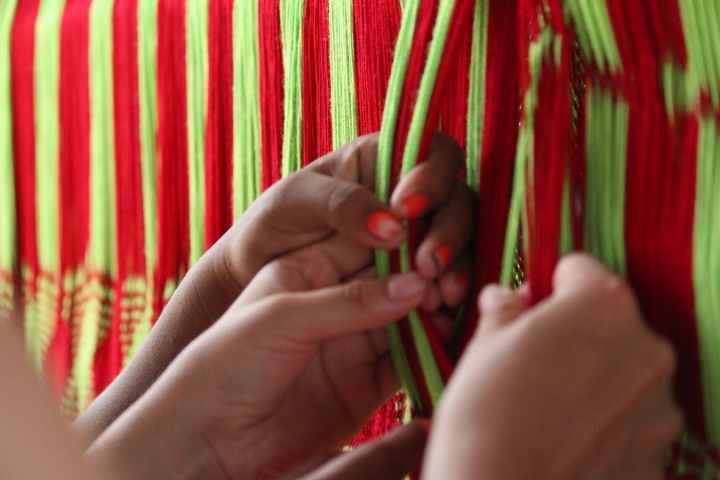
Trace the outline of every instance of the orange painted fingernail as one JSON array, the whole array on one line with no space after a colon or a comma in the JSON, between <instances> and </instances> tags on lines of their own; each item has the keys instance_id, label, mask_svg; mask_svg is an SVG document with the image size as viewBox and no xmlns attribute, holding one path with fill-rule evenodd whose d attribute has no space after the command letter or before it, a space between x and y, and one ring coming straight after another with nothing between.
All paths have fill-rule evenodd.
<instances>
[{"instance_id":1,"label":"orange painted fingernail","mask_svg":"<svg viewBox=\"0 0 720 480\"><path fill-rule=\"evenodd\" d=\"M467 288L468 284L468 280L467 275L461 272L458 272L456 276L456 280L459 285L464 288Z\"/></svg>"},{"instance_id":2,"label":"orange painted fingernail","mask_svg":"<svg viewBox=\"0 0 720 480\"><path fill-rule=\"evenodd\" d=\"M446 244L441 245L435 250L433 258L435 263L439 273L444 270L448 264L452 253L452 249Z\"/></svg>"},{"instance_id":3,"label":"orange painted fingernail","mask_svg":"<svg viewBox=\"0 0 720 480\"><path fill-rule=\"evenodd\" d=\"M419 193L409 197L402 202L404 213L404 217L407 219L413 219L423 214L429 205L429 200L427 196L423 193Z\"/></svg>"},{"instance_id":4,"label":"orange painted fingernail","mask_svg":"<svg viewBox=\"0 0 720 480\"><path fill-rule=\"evenodd\" d=\"M383 240L389 240L399 235L403 231L403 227L399 220L387 212L380 211L372 214L368 219L366 223L366 228L369 233L378 239Z\"/></svg>"}]
</instances>

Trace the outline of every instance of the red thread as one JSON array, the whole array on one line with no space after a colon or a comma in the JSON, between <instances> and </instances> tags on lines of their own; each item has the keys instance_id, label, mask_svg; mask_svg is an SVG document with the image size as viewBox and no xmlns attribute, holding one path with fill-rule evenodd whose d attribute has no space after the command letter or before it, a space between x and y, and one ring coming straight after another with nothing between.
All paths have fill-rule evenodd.
<instances>
[{"instance_id":1,"label":"red thread","mask_svg":"<svg viewBox=\"0 0 720 480\"><path fill-rule=\"evenodd\" d=\"M159 148L158 177L158 225L159 229L158 262L156 285L158 289L156 298L162 299L164 286L169 281L178 281L187 270L189 259L189 186L188 161L187 104L186 57L186 3L180 0L167 0L159 3L158 12L158 144Z\"/></svg>"},{"instance_id":2,"label":"red thread","mask_svg":"<svg viewBox=\"0 0 720 480\"><path fill-rule=\"evenodd\" d=\"M520 61L517 56L507 54L506 50L512 52L519 50L517 43L519 37L518 30L517 0L490 1L487 43L484 123L483 127L481 158L468 160L480 162L481 173L478 232L475 277L467 305L467 311L461 344L463 349L474 333L479 319L477 299L481 290L487 283L499 283L510 204L513 172L520 117L518 109L508 107L519 104L520 94Z\"/></svg>"},{"instance_id":3,"label":"red thread","mask_svg":"<svg viewBox=\"0 0 720 480\"><path fill-rule=\"evenodd\" d=\"M209 249L233 224L232 197L233 199L233 162L231 161L233 153L233 76L234 72L233 55L233 0L209 0L208 47L209 62L208 83L208 106L206 130L206 165L205 174L206 182L205 249Z\"/></svg>"},{"instance_id":4,"label":"red thread","mask_svg":"<svg viewBox=\"0 0 720 480\"><path fill-rule=\"evenodd\" d=\"M361 136L380 130L382 121L383 109L393 62L393 54L400 27L402 13L399 2L384 0L353 0L355 47L355 62L357 97L358 131Z\"/></svg>"},{"instance_id":5,"label":"red thread","mask_svg":"<svg viewBox=\"0 0 720 480\"><path fill-rule=\"evenodd\" d=\"M284 106L284 74L280 19L280 0L265 0L258 3L259 12L259 38L260 60L259 64L260 78L260 106L262 149L262 189L266 189L281 178Z\"/></svg>"},{"instance_id":6,"label":"red thread","mask_svg":"<svg viewBox=\"0 0 720 480\"><path fill-rule=\"evenodd\" d=\"M303 166L333 150L330 71L330 39L329 6L328 0L306 0L304 16L303 41Z\"/></svg>"}]
</instances>

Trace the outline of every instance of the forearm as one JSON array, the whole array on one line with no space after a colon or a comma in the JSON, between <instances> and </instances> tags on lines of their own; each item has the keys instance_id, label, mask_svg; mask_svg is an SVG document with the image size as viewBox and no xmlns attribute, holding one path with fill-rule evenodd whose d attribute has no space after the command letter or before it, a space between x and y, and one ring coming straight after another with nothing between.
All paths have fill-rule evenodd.
<instances>
[{"instance_id":1,"label":"forearm","mask_svg":"<svg viewBox=\"0 0 720 480\"><path fill-rule=\"evenodd\" d=\"M242 287L229 280L218 254L216 246L200 259L187 275L174 294L140 349L114 382L106 389L74 423L73 430L89 444L93 441L116 419L147 391L183 349L222 315L242 291Z\"/></svg>"},{"instance_id":2,"label":"forearm","mask_svg":"<svg viewBox=\"0 0 720 480\"><path fill-rule=\"evenodd\" d=\"M161 478L166 479L221 479L228 478L216 453L201 430L203 407L192 400L198 397L197 391L205 387L188 369L174 368L167 371L146 394L129 408L108 428L98 438L87 451L86 458L94 463L105 465L123 472L125 478L136 480Z\"/></svg>"}]
</instances>

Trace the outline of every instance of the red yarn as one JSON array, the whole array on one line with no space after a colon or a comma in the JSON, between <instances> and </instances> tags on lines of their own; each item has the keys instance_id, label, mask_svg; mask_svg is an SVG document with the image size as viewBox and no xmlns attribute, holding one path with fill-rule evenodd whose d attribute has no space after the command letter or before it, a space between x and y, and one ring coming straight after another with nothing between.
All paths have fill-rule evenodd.
<instances>
[{"instance_id":1,"label":"red yarn","mask_svg":"<svg viewBox=\"0 0 720 480\"><path fill-rule=\"evenodd\" d=\"M479 218L474 285L468 300L466 317L461 344L463 349L474 333L479 319L477 299L481 289L487 284L499 282L509 212L513 173L520 115L518 109L507 106L519 104L520 90L519 80L520 62L517 57L507 54L506 49L511 52L520 50L517 42L519 37L518 30L517 0L491 1L489 15L494 21L488 22L486 68L485 103L481 158L477 159L480 164Z\"/></svg>"},{"instance_id":2,"label":"red yarn","mask_svg":"<svg viewBox=\"0 0 720 480\"><path fill-rule=\"evenodd\" d=\"M40 0L27 0L17 4L11 35L11 78L13 125L13 140L15 164L17 211L23 213L18 216L18 256L35 276L39 268L36 242L37 235L36 220L36 204L35 167L36 153L34 72L35 52L35 26ZM33 298L35 293L35 282L33 277L30 284L24 286L30 290L21 293L25 299Z\"/></svg>"},{"instance_id":3,"label":"red yarn","mask_svg":"<svg viewBox=\"0 0 720 480\"><path fill-rule=\"evenodd\" d=\"M206 251L232 226L234 218L231 200L233 196L233 164L231 160L233 155L233 80L234 69L233 58L233 10L234 0L209 0L208 35L208 105L206 131L206 157L205 174L206 184L205 237L204 241Z\"/></svg>"},{"instance_id":4,"label":"red yarn","mask_svg":"<svg viewBox=\"0 0 720 480\"><path fill-rule=\"evenodd\" d=\"M265 0L258 3L259 11L259 45L260 55L259 59L260 85L260 112L262 147L262 187L264 191L281 178L284 105L284 74L280 16L280 0Z\"/></svg>"},{"instance_id":5,"label":"red yarn","mask_svg":"<svg viewBox=\"0 0 720 480\"><path fill-rule=\"evenodd\" d=\"M330 64L330 39L329 6L327 0L306 0L304 16L303 41L303 165L307 165L321 156L333 150L331 101Z\"/></svg>"},{"instance_id":6,"label":"red yarn","mask_svg":"<svg viewBox=\"0 0 720 480\"><path fill-rule=\"evenodd\" d=\"M378 131L381 127L383 110L393 62L394 48L400 28L402 13L399 2L383 0L354 0L353 4L354 24L355 28L354 32L358 130L359 135L364 135Z\"/></svg>"},{"instance_id":7,"label":"red yarn","mask_svg":"<svg viewBox=\"0 0 720 480\"><path fill-rule=\"evenodd\" d=\"M187 270L189 258L189 189L188 156L186 63L186 2L182 0L167 0L159 2L158 15L158 143L159 151L158 174L158 237L159 241L156 285L158 298L164 304L163 293L166 282L179 280Z\"/></svg>"}]
</instances>

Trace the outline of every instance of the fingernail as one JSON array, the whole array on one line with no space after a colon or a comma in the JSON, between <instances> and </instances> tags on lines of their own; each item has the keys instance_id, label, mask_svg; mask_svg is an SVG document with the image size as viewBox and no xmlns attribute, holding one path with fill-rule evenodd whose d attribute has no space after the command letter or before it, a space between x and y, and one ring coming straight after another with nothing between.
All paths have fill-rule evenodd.
<instances>
[{"instance_id":1,"label":"fingernail","mask_svg":"<svg viewBox=\"0 0 720 480\"><path fill-rule=\"evenodd\" d=\"M404 213L404 217L407 219L413 219L423 214L429 205L429 200L427 196L423 193L419 193L409 197L402 202Z\"/></svg>"},{"instance_id":2,"label":"fingernail","mask_svg":"<svg viewBox=\"0 0 720 480\"><path fill-rule=\"evenodd\" d=\"M418 296L425 291L427 286L425 281L418 274L407 274L392 278L387 285L387 291L389 299L395 301L401 301Z\"/></svg>"},{"instance_id":3,"label":"fingernail","mask_svg":"<svg viewBox=\"0 0 720 480\"><path fill-rule=\"evenodd\" d=\"M396 218L387 212L380 211L372 214L368 219L366 223L366 228L369 233L378 239L383 240L388 240L393 238L400 234L403 230L403 226Z\"/></svg>"},{"instance_id":4,"label":"fingernail","mask_svg":"<svg viewBox=\"0 0 720 480\"><path fill-rule=\"evenodd\" d=\"M442 272L448 264L452 253L452 249L447 245L443 244L438 247L434 252L433 259L437 268L438 272Z\"/></svg>"},{"instance_id":5,"label":"fingernail","mask_svg":"<svg viewBox=\"0 0 720 480\"><path fill-rule=\"evenodd\" d=\"M464 288L468 288L468 280L467 275L461 272L458 272L456 276L456 280L457 284Z\"/></svg>"}]
</instances>

